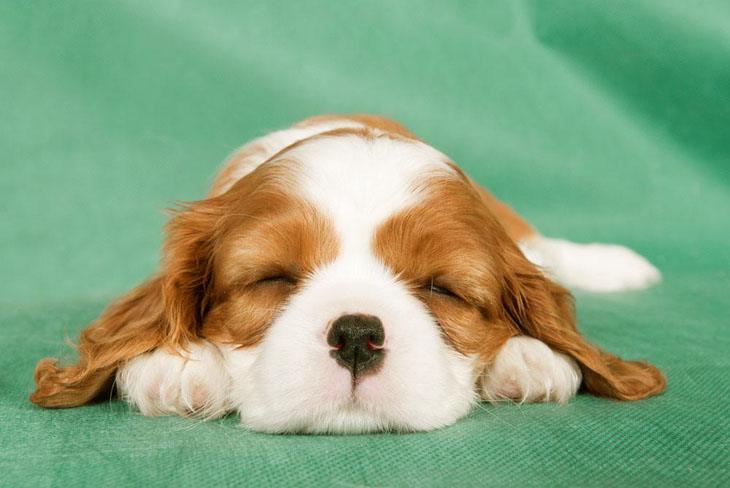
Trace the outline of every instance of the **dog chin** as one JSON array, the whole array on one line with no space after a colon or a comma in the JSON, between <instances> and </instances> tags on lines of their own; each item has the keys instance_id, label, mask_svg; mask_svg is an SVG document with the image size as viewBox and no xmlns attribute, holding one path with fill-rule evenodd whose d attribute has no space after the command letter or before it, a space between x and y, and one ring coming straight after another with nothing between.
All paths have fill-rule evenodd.
<instances>
[{"instance_id":1,"label":"dog chin","mask_svg":"<svg viewBox=\"0 0 730 488\"><path fill-rule=\"evenodd\" d=\"M470 377L474 359L454 354L451 379L441 378L444 389L424 389L403 391L397 384L391 384L387 370L364 376L353 382L348 372L341 368L329 371L327 377L315 378L294 388L281 389L261 386L273 384L255 376L260 373L260 348L236 349L223 349L231 376L230 409L238 412L243 426L252 430L270 433L293 433L350 434L390 431L395 432L410 432L436 429L452 424L470 411L476 401L476 394L470 384L456 379Z\"/></svg>"},{"instance_id":2,"label":"dog chin","mask_svg":"<svg viewBox=\"0 0 730 488\"><path fill-rule=\"evenodd\" d=\"M241 420L243 425L253 430L271 433L326 434L357 434L390 431L413 431L418 429L405 425L398 425L391 420L374 411L366 404L353 397L348 402L326 411L313 411L307 412L302 415L294 412L287 418L274 418L267 416L254 418L241 412Z\"/></svg>"},{"instance_id":3,"label":"dog chin","mask_svg":"<svg viewBox=\"0 0 730 488\"><path fill-rule=\"evenodd\" d=\"M401 419L395 419L383 412L381 408L370 401L363 400L361 396L355 394L348 401L336 406L330 406L325 410L313 409L302 413L291 411L289 415L274 417L269 415L255 416L247 409L240 409L241 422L243 426L252 430L270 433L322 434L358 434L384 432L413 432L437 429L452 424L469 411L467 410L432 424L422 424L414 413L413 422Z\"/></svg>"}]
</instances>

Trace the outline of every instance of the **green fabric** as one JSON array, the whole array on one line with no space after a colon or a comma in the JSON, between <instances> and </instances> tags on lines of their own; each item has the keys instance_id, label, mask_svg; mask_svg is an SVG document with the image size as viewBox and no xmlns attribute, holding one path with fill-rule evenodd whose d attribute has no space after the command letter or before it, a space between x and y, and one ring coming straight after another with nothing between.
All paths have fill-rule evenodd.
<instances>
[{"instance_id":1,"label":"green fabric","mask_svg":"<svg viewBox=\"0 0 730 488\"><path fill-rule=\"evenodd\" d=\"M730 261L730 7L728 1L434 2L231 2L128 1L106 2L19 2L0 2L0 379L0 486L264 484L401 486L406 485L720 485L728 482ZM667 373L670 387L663 396L636 403L620 403L582 395L567 405L484 406L453 426L436 432L409 435L325 436L276 436L247 432L232 418L204 423L178 418L143 418L118 401L66 411L41 410L28 402L35 362L46 355L73 357L63 338L73 338L115 296L143 279L156 267L164 209L176 201L201 198L220 161L238 144L312 114L357 111L392 115L447 154L551 236L622 243L649 257L664 273L663 283L647 291L606 295L577 294L581 327L592 340L625 357L650 359Z\"/></svg>"}]
</instances>

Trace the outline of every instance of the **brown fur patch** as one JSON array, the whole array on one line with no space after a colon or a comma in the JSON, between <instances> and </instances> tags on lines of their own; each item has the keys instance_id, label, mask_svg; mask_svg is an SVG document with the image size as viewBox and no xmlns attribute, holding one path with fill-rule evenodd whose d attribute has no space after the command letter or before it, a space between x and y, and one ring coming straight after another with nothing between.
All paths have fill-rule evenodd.
<instances>
[{"instance_id":1,"label":"brown fur patch","mask_svg":"<svg viewBox=\"0 0 730 488\"><path fill-rule=\"evenodd\" d=\"M235 182L241 178L240 171L248 164L252 164L256 157L261 160L267 159L267 152L265 147L261 144L250 144L240 149L230 156L223 168L216 177L209 191L208 196L213 197L221 195L224 191L232 186Z\"/></svg>"},{"instance_id":2,"label":"brown fur patch","mask_svg":"<svg viewBox=\"0 0 730 488\"><path fill-rule=\"evenodd\" d=\"M190 204L175 214L168 225L160 273L113 304L81 334L78 347L79 363L62 367L53 359L44 359L38 364L35 377L37 386L30 400L39 405L53 408L79 406L105 394L111 386L113 376L120 363L163 345L173 351L183 349L192 341L205 337L245 345L256 344L291 290L277 282L255 283L267 273L281 266L296 276L304 274L317 264L333 258L336 253L337 243L325 220L310 207L291 196L292 163L283 162L260 167L239 181L225 194ZM247 249L257 249L258 256L240 256L230 247L234 244ZM246 242L248 231L253 242Z\"/></svg>"},{"instance_id":3,"label":"brown fur patch","mask_svg":"<svg viewBox=\"0 0 730 488\"><path fill-rule=\"evenodd\" d=\"M328 220L309 204L294 197L279 194L276 198L271 198L257 202L249 200L242 211L247 217L226 236L221 239L216 254L216 281L213 293L213 305L203 328L203 335L213 341L248 346L258 343L268 327L288 298L315 269L334 260L338 248L337 237Z\"/></svg>"},{"instance_id":4,"label":"brown fur patch","mask_svg":"<svg viewBox=\"0 0 730 488\"><path fill-rule=\"evenodd\" d=\"M471 183L478 191L483 203L492 213L502 226L509 237L515 242L519 242L537 234L535 228L505 203L499 200L484 188L473 182Z\"/></svg>"},{"instance_id":5,"label":"brown fur patch","mask_svg":"<svg viewBox=\"0 0 730 488\"><path fill-rule=\"evenodd\" d=\"M464 354L479 354L485 364L489 362L506 340L517 332L506 324L494 321L500 312L499 277L498 269L500 265L497 252L500 243L491 228L499 228L499 224L484 208L477 193L458 176L448 177L438 176L421 183L427 194L421 203L395 215L379 227L374 242L375 253L427 304L441 325L444 334L456 349ZM431 292L431 285L452 291L457 297Z\"/></svg>"},{"instance_id":6,"label":"brown fur patch","mask_svg":"<svg viewBox=\"0 0 730 488\"><path fill-rule=\"evenodd\" d=\"M120 360L133 357L152 349L163 342L166 324L164 313L161 278L156 277L134 289L108 307L101 316L88 327L81 335L78 347L79 363L62 368L54 358L45 358L38 363L35 373L36 389L30 397L31 402L47 408L55 408L79 406L92 401L103 392L110 388L113 375Z\"/></svg>"},{"instance_id":7,"label":"brown fur patch","mask_svg":"<svg viewBox=\"0 0 730 488\"><path fill-rule=\"evenodd\" d=\"M568 291L547 278L525 258L482 198L477 188L461 172L453 177L435 177L421 187L428 188L428 194L423 202L392 217L379 228L374 243L375 252L426 303L439 322L445 335L457 350L465 354L477 353L486 367L508 338L515 335L529 335L542 341L555 350L568 354L581 365L586 389L593 394L625 400L635 400L660 393L665 387L664 375L648 363L624 360L603 351L585 341L576 328L572 297ZM428 291L431 283L451 291L456 296Z\"/></svg>"}]
</instances>

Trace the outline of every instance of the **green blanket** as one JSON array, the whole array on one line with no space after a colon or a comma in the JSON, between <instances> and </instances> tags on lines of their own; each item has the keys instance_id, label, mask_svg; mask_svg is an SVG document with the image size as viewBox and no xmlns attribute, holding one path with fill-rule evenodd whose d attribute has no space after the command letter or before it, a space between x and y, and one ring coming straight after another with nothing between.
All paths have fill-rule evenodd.
<instances>
[{"instance_id":1,"label":"green blanket","mask_svg":"<svg viewBox=\"0 0 730 488\"><path fill-rule=\"evenodd\" d=\"M4 1L0 10L0 485L12 486L289 484L298 486L517 485L613 486L720 485L728 483L730 374L730 6L727 1L657 1L333 2L323 1L197 2L131 0L110 2ZM308 116L328 112L372 112L394 117L446 153L550 236L628 244L662 269L664 282L646 291L608 295L576 294L581 327L588 337L621 356L650 359L667 373L670 385L664 395L636 403L623 403L581 395L568 405L484 406L453 426L436 432L406 435L328 436L271 436L246 431L232 418L206 423L177 418L144 418L116 400L73 410L45 411L27 402L35 362L46 355L74 358L64 339L73 338L116 295L144 279L156 267L165 207L202 196L220 161L240 143Z\"/></svg>"}]
</instances>

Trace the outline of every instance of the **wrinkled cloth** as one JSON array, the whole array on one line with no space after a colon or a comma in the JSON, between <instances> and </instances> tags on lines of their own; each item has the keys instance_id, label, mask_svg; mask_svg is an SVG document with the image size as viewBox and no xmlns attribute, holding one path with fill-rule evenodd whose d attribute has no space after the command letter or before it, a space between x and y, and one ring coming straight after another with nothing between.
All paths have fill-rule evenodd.
<instances>
[{"instance_id":1,"label":"wrinkled cloth","mask_svg":"<svg viewBox=\"0 0 730 488\"><path fill-rule=\"evenodd\" d=\"M202 485L397 486L539 485L544 486L718 486L728 481L730 334L730 11L727 1L489 2L344 1L194 2L112 2L0 2L0 466L1 486L198 486ZM645 401L622 403L581 394L567 405L484 405L451 427L433 432L403 435L323 436L265 435L244 430L234 417L202 423L182 418L145 418L116 400L70 410L42 410L28 402L35 362L45 356L75 357L67 344L110 300L155 271L166 207L202 197L221 160L240 143L305 117L326 112L366 112L391 115L441 150L549 236L626 244L650 259L663 273L663 282L649 290L605 295L576 293L580 328L590 339L620 356L648 359L664 370L670 382L666 394Z\"/></svg>"}]
</instances>

